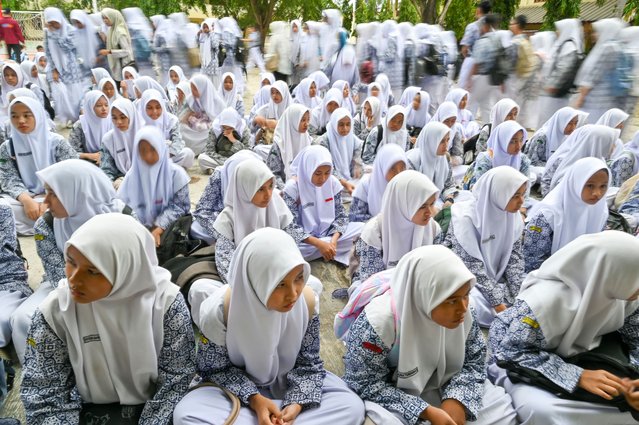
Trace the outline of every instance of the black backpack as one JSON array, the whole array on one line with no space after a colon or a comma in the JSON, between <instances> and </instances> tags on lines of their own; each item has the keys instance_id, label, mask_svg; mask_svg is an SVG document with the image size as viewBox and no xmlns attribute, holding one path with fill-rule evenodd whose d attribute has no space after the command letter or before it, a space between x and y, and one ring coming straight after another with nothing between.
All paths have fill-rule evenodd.
<instances>
[{"instance_id":1,"label":"black backpack","mask_svg":"<svg viewBox=\"0 0 639 425\"><path fill-rule=\"evenodd\" d=\"M493 64L488 74L490 79L490 84L494 86L498 86L504 83L511 73L513 67L513 63L511 51L510 51L503 46L501 40L497 35L493 35L493 40L492 41L496 46L496 52Z\"/></svg>"},{"instance_id":2,"label":"black backpack","mask_svg":"<svg viewBox=\"0 0 639 425\"><path fill-rule=\"evenodd\" d=\"M422 56L417 58L416 62L415 79L418 80L427 76L442 76L446 74L446 69L443 62L443 55L434 44L426 43L426 53Z\"/></svg>"},{"instance_id":3,"label":"black backpack","mask_svg":"<svg viewBox=\"0 0 639 425\"><path fill-rule=\"evenodd\" d=\"M192 214L186 214L179 218L169 227L163 232L160 241L160 245L157 249L158 262L160 266L164 266L166 262L180 255L187 255L201 247L204 243L203 241L191 238L190 231L193 219Z\"/></svg>"},{"instance_id":4,"label":"black backpack","mask_svg":"<svg viewBox=\"0 0 639 425\"><path fill-rule=\"evenodd\" d=\"M380 143L383 137L383 127L380 123L377 127L377 134L376 143L374 151L375 155L377 153L379 146ZM366 140L362 148L362 152L364 152L366 148Z\"/></svg>"},{"instance_id":5,"label":"black backpack","mask_svg":"<svg viewBox=\"0 0 639 425\"><path fill-rule=\"evenodd\" d=\"M188 292L193 282L198 279L205 278L213 279L218 281L222 280L217 270L215 262L215 245L206 245L188 254L181 254L165 262L162 267L168 270L171 274L171 281L181 288L181 290L188 302Z\"/></svg>"},{"instance_id":6,"label":"black backpack","mask_svg":"<svg viewBox=\"0 0 639 425\"><path fill-rule=\"evenodd\" d=\"M556 87L557 91L550 96L560 98L569 94L574 88L574 81L583 61L585 57L583 53L578 53L577 58L572 67L566 70L562 75ZM576 43L571 39L570 39L563 42L559 47L557 51L559 53L565 44L569 42ZM556 68L557 64L557 60L555 60L551 69L551 74Z\"/></svg>"}]
</instances>

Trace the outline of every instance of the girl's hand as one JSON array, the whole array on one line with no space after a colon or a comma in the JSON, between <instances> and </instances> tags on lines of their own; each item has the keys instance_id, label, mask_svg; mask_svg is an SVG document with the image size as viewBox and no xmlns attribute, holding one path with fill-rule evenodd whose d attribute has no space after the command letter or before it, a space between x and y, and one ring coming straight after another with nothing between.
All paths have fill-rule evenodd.
<instances>
[{"instance_id":1,"label":"girl's hand","mask_svg":"<svg viewBox=\"0 0 639 425\"><path fill-rule=\"evenodd\" d=\"M625 392L626 386L623 382L623 380L615 375L604 370L586 370L583 371L578 383L579 387L591 393L599 396L607 400L609 400Z\"/></svg>"},{"instance_id":2,"label":"girl's hand","mask_svg":"<svg viewBox=\"0 0 639 425\"><path fill-rule=\"evenodd\" d=\"M302 409L301 405L295 403L289 405L285 407L282 411L281 425L292 425Z\"/></svg>"},{"instance_id":3,"label":"girl's hand","mask_svg":"<svg viewBox=\"0 0 639 425\"><path fill-rule=\"evenodd\" d=\"M278 408L273 401L259 394L255 394L249 398L249 407L256 413L258 420L258 425L278 425L278 420L281 420L282 416L282 412Z\"/></svg>"},{"instance_id":4,"label":"girl's hand","mask_svg":"<svg viewBox=\"0 0 639 425\"><path fill-rule=\"evenodd\" d=\"M155 227L151 232L153 237L154 237L156 248L160 246L161 235L162 235L164 231L165 230L159 227Z\"/></svg>"}]
</instances>

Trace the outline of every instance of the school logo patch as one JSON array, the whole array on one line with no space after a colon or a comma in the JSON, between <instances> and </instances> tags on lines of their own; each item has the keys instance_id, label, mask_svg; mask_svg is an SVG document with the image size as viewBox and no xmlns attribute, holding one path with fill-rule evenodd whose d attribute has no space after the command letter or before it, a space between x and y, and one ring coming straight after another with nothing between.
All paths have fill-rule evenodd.
<instances>
[{"instance_id":1,"label":"school logo patch","mask_svg":"<svg viewBox=\"0 0 639 425\"><path fill-rule=\"evenodd\" d=\"M401 372L399 370L397 375L399 379L407 379L417 374L418 373L418 369L416 366L414 369L405 372Z\"/></svg>"},{"instance_id":2,"label":"school logo patch","mask_svg":"<svg viewBox=\"0 0 639 425\"><path fill-rule=\"evenodd\" d=\"M521 322L535 329L539 328L539 323L532 318L527 316L523 318L522 317Z\"/></svg>"},{"instance_id":3,"label":"school logo patch","mask_svg":"<svg viewBox=\"0 0 639 425\"><path fill-rule=\"evenodd\" d=\"M83 337L83 341L86 345L86 343L95 342L100 342L100 336L97 334L93 334L95 335L88 335Z\"/></svg>"},{"instance_id":4,"label":"school logo patch","mask_svg":"<svg viewBox=\"0 0 639 425\"><path fill-rule=\"evenodd\" d=\"M530 225L529 230L539 233L543 232L542 231L542 228L537 226L531 226Z\"/></svg>"},{"instance_id":5,"label":"school logo patch","mask_svg":"<svg viewBox=\"0 0 639 425\"><path fill-rule=\"evenodd\" d=\"M362 347L367 350L377 353L382 353L383 349L380 347L370 342L366 341L362 343Z\"/></svg>"}]
</instances>

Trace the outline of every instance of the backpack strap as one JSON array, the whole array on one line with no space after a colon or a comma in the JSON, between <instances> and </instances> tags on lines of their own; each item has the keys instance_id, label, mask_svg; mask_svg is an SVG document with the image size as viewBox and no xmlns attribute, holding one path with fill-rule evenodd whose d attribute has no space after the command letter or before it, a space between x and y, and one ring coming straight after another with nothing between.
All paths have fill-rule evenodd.
<instances>
[{"instance_id":1,"label":"backpack strap","mask_svg":"<svg viewBox=\"0 0 639 425\"><path fill-rule=\"evenodd\" d=\"M53 229L53 222L54 218L51 213L50 210L47 210L42 216L43 219L48 226L52 229Z\"/></svg>"},{"instance_id":2,"label":"backpack strap","mask_svg":"<svg viewBox=\"0 0 639 425\"><path fill-rule=\"evenodd\" d=\"M377 129L377 143L374 150L375 154L377 153L379 146L383 138L383 126L380 124L378 124Z\"/></svg>"},{"instance_id":3,"label":"backpack strap","mask_svg":"<svg viewBox=\"0 0 639 425\"><path fill-rule=\"evenodd\" d=\"M132 215L133 211L133 210L130 206L126 205L125 205L121 212L122 214L127 215Z\"/></svg>"}]
</instances>

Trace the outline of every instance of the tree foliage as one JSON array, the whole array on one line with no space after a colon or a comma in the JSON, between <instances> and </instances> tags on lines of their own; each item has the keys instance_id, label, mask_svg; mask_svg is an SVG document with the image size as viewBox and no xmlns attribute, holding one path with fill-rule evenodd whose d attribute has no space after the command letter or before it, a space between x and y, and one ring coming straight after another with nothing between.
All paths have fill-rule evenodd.
<instances>
[{"instance_id":1,"label":"tree foliage","mask_svg":"<svg viewBox=\"0 0 639 425\"><path fill-rule=\"evenodd\" d=\"M546 12L542 26L542 30L554 30L554 23L559 20L578 17L580 12L581 0L546 0L543 6Z\"/></svg>"},{"instance_id":2,"label":"tree foliage","mask_svg":"<svg viewBox=\"0 0 639 425\"><path fill-rule=\"evenodd\" d=\"M421 22L421 17L419 13L414 4L411 1L405 0L400 3L398 14L398 22L409 22L415 24Z\"/></svg>"},{"instance_id":3,"label":"tree foliage","mask_svg":"<svg viewBox=\"0 0 639 425\"><path fill-rule=\"evenodd\" d=\"M475 0L453 0L449 8L445 18L444 25L446 29L454 31L458 40L462 38L466 25L475 19Z\"/></svg>"},{"instance_id":4,"label":"tree foliage","mask_svg":"<svg viewBox=\"0 0 639 425\"><path fill-rule=\"evenodd\" d=\"M625 19L629 21L633 25L639 25L639 0L627 0L624 7L623 11L623 15Z\"/></svg>"},{"instance_id":5,"label":"tree foliage","mask_svg":"<svg viewBox=\"0 0 639 425\"><path fill-rule=\"evenodd\" d=\"M507 29L510 21L514 16L521 0L500 0L498 1L493 1L493 13L499 14L501 18L500 28ZM578 2L578 0L564 0L571 2Z\"/></svg>"}]
</instances>

